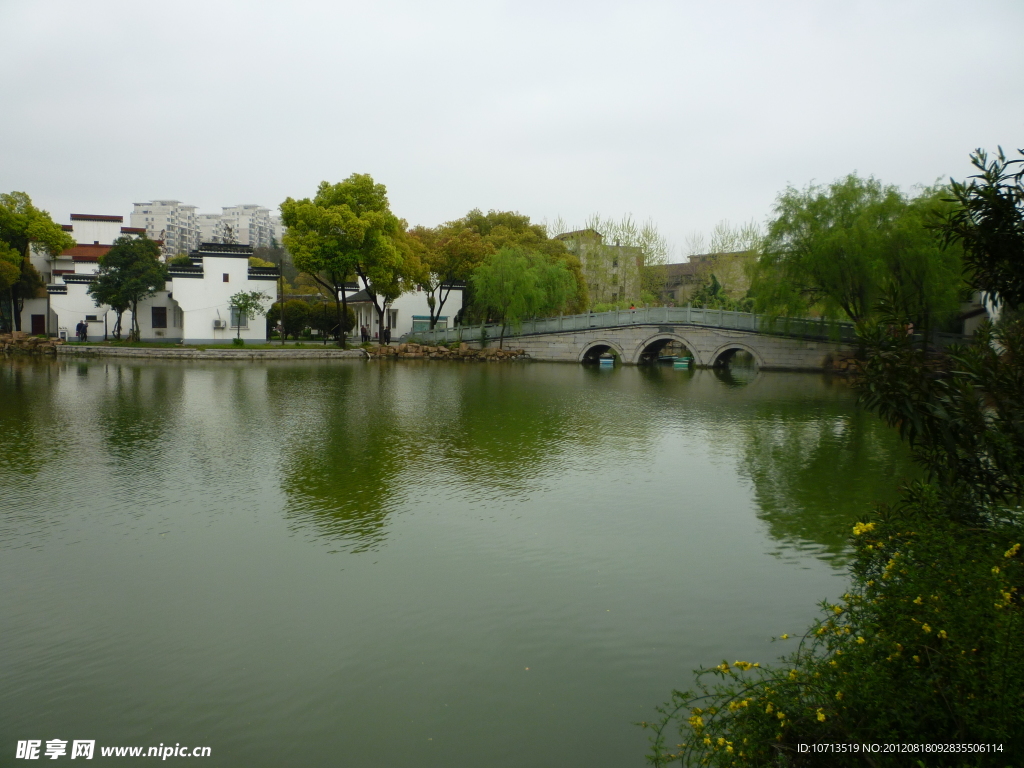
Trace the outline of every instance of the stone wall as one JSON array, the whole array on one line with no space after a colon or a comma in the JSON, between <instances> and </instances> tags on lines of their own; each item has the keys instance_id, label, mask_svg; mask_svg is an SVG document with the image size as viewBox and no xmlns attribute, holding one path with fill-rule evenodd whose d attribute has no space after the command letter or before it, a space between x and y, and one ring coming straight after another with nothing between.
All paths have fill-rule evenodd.
<instances>
[{"instance_id":1,"label":"stone wall","mask_svg":"<svg viewBox=\"0 0 1024 768\"><path fill-rule=\"evenodd\" d=\"M101 356L158 359L231 360L281 360L333 358L366 359L366 351L362 349L344 350L335 348L313 349L264 349L222 348L214 349L123 347L77 345L58 347L58 354L64 356Z\"/></svg>"}]
</instances>

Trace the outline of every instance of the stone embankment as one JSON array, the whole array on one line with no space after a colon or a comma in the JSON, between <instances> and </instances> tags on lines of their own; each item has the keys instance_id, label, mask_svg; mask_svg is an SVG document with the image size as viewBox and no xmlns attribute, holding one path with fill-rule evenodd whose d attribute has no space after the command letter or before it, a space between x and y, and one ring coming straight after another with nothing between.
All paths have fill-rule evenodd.
<instances>
[{"instance_id":1,"label":"stone embankment","mask_svg":"<svg viewBox=\"0 0 1024 768\"><path fill-rule=\"evenodd\" d=\"M16 331L12 333L0 334L0 348L5 356L17 353L39 355L46 354L54 355L59 347L65 344L62 340L28 335L24 332Z\"/></svg>"},{"instance_id":2,"label":"stone embankment","mask_svg":"<svg viewBox=\"0 0 1024 768\"><path fill-rule=\"evenodd\" d=\"M855 376L859 374L861 370L861 362L855 355L849 354L844 355L839 355L834 358L827 358L824 370L830 373L851 376Z\"/></svg>"},{"instance_id":3,"label":"stone embankment","mask_svg":"<svg viewBox=\"0 0 1024 768\"><path fill-rule=\"evenodd\" d=\"M502 349L496 348L472 349L465 343L450 346L430 346L411 343L403 343L396 346L380 346L366 349L371 358L425 359L497 362L509 360L528 358L523 349Z\"/></svg>"},{"instance_id":4,"label":"stone embankment","mask_svg":"<svg viewBox=\"0 0 1024 768\"><path fill-rule=\"evenodd\" d=\"M91 346L83 345L59 347L59 355L64 356L106 356L142 359L219 360L247 361L252 360L284 360L337 358L364 359L368 356L363 349L344 350L330 347L319 349L287 349L209 348L205 349L191 348L118 347L102 345Z\"/></svg>"}]
</instances>

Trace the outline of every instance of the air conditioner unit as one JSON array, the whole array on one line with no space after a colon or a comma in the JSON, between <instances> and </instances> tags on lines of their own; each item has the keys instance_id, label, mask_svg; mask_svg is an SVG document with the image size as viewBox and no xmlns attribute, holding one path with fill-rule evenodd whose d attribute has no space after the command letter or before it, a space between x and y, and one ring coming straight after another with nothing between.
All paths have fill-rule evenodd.
<instances>
[{"instance_id":1,"label":"air conditioner unit","mask_svg":"<svg viewBox=\"0 0 1024 768\"><path fill-rule=\"evenodd\" d=\"M213 324L213 329L225 329L227 326L226 321L222 319L214 319Z\"/></svg>"}]
</instances>

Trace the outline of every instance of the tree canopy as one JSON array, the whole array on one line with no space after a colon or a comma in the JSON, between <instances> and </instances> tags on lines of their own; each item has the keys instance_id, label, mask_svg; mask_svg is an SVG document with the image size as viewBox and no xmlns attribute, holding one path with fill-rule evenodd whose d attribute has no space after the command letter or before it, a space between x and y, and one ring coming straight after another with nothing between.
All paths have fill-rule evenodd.
<instances>
[{"instance_id":1,"label":"tree canopy","mask_svg":"<svg viewBox=\"0 0 1024 768\"><path fill-rule=\"evenodd\" d=\"M992 161L984 150L978 149L971 156L972 163L980 172L965 182L951 181L951 193L958 206L949 212L943 229L947 243L961 244L964 251L964 264L975 285L992 296L998 302L1008 304L1012 310L1024 306L1024 182L1024 159L1007 161L1001 147Z\"/></svg>"},{"instance_id":2,"label":"tree canopy","mask_svg":"<svg viewBox=\"0 0 1024 768\"><path fill-rule=\"evenodd\" d=\"M0 290L4 298L4 312L0 314L4 324L10 328L20 330L21 324L21 311L24 299L36 296L43 285L42 279L29 260L30 248L36 247L52 257L75 245L74 239L52 220L48 212L36 208L25 192L15 192L0 194Z\"/></svg>"},{"instance_id":3,"label":"tree canopy","mask_svg":"<svg viewBox=\"0 0 1024 768\"><path fill-rule=\"evenodd\" d=\"M138 303L164 288L167 278L167 268L160 260L160 245L146 237L121 236L116 239L111 250L100 258L97 278L87 289L97 306L107 304L118 314L114 332L115 338L120 338L122 313L130 309L132 313L132 328L129 339L138 340L139 335L138 314Z\"/></svg>"},{"instance_id":4,"label":"tree canopy","mask_svg":"<svg viewBox=\"0 0 1024 768\"><path fill-rule=\"evenodd\" d=\"M314 198L298 200L288 198L281 205L283 223L288 227L284 240L296 267L330 290L335 299L338 329L342 328L343 307L348 308L343 286L352 275L358 275L374 303L383 327L384 297L396 295L404 278L404 223L390 211L385 185L375 183L369 174L354 174L337 185L322 181ZM344 344L344 330L340 340Z\"/></svg>"},{"instance_id":5,"label":"tree canopy","mask_svg":"<svg viewBox=\"0 0 1024 768\"><path fill-rule=\"evenodd\" d=\"M504 330L507 324L517 325L524 318L558 312L573 298L576 290L576 280L563 261L545 255L511 247L504 247L484 260L472 276L476 303L489 316L502 325L499 346L503 345Z\"/></svg>"},{"instance_id":6,"label":"tree canopy","mask_svg":"<svg viewBox=\"0 0 1024 768\"><path fill-rule=\"evenodd\" d=\"M954 317L966 285L962 282L960 248L946 248L933 226L950 206L943 189L928 189L911 199L894 187L852 174L825 187L812 184L802 191L789 187L777 199L752 286L757 309L771 314L800 316L815 312L829 318L862 321L871 317L880 298L886 295L901 303L907 314L923 327L933 327Z\"/></svg>"},{"instance_id":7,"label":"tree canopy","mask_svg":"<svg viewBox=\"0 0 1024 768\"><path fill-rule=\"evenodd\" d=\"M430 328L434 328L455 283L468 283L472 272L492 250L492 246L475 230L462 221L454 221L431 228L419 226L409 229L409 241L421 267L416 281L426 294L430 315Z\"/></svg>"}]
</instances>

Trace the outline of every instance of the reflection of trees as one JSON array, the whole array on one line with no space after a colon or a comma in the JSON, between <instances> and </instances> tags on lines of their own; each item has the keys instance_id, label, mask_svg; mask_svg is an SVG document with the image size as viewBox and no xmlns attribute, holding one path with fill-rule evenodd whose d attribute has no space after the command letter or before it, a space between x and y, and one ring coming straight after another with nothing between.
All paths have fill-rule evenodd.
<instances>
[{"instance_id":1,"label":"reflection of trees","mask_svg":"<svg viewBox=\"0 0 1024 768\"><path fill-rule=\"evenodd\" d=\"M385 539L388 515L413 500L444 497L450 487L471 497L511 500L534 492L545 478L557 478L564 467L563 455L575 448L607 441L617 452L642 439L617 431L613 439L599 428L613 410L580 405L591 389L614 401L615 393L608 393L606 379L577 366L549 367L510 365L418 363L402 361L349 366L271 369L268 380L270 401L284 404L275 414L287 436L282 455L282 485L288 497L288 515L297 525L333 539L348 540L355 549L373 549Z\"/></svg>"},{"instance_id":2,"label":"reflection of trees","mask_svg":"<svg viewBox=\"0 0 1024 768\"><path fill-rule=\"evenodd\" d=\"M312 528L318 535L349 542L355 551L375 548L384 540L386 520L404 485L402 474L409 448L400 429L396 429L395 400L387 385L391 366L385 363L368 372L351 365L271 368L268 374L268 396L272 402L283 404L277 416L287 431L281 456L282 488L288 496L287 516L300 528Z\"/></svg>"},{"instance_id":3,"label":"reflection of trees","mask_svg":"<svg viewBox=\"0 0 1024 768\"><path fill-rule=\"evenodd\" d=\"M180 400L185 370L181 368L162 365L139 365L110 364L102 366L82 366L87 375L103 375L105 380L96 402L89 403L88 408L93 412L97 429L115 468L140 476L144 473L159 471L163 464L168 446L167 433L174 420L175 406Z\"/></svg>"},{"instance_id":4,"label":"reflection of trees","mask_svg":"<svg viewBox=\"0 0 1024 768\"><path fill-rule=\"evenodd\" d=\"M55 363L14 357L5 361L0 371L0 468L7 482L14 478L30 479L38 474L54 455L54 448L60 443L61 420L54 412L52 405L56 379L59 374L59 366Z\"/></svg>"},{"instance_id":5,"label":"reflection of trees","mask_svg":"<svg viewBox=\"0 0 1024 768\"><path fill-rule=\"evenodd\" d=\"M749 421L741 468L753 480L760 518L768 524L769 533L784 549L813 550L832 560L842 560L853 523L864 518L875 502L893 499L900 480L915 473L909 454L897 435L871 414L824 401L812 402L765 402L758 407L758 418Z\"/></svg>"}]
</instances>

